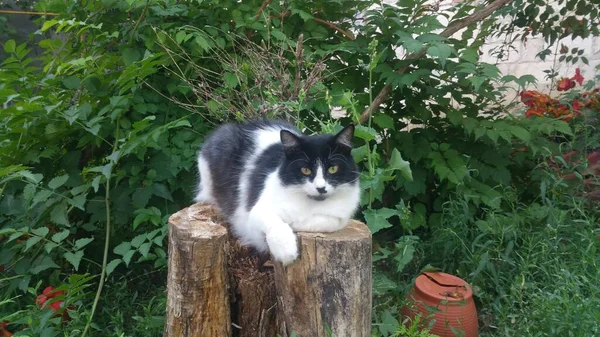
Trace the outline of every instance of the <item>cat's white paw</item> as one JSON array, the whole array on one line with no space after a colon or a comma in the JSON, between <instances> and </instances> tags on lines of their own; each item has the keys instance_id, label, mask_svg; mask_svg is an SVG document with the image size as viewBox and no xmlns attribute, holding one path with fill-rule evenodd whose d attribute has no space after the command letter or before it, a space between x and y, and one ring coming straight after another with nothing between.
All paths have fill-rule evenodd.
<instances>
[{"instance_id":1,"label":"cat's white paw","mask_svg":"<svg viewBox=\"0 0 600 337\"><path fill-rule=\"evenodd\" d=\"M280 262L284 265L288 265L297 259L298 255L298 249L296 236L290 227L284 226L286 227L279 227L271 228L266 235L266 239L270 252L275 260Z\"/></svg>"}]
</instances>

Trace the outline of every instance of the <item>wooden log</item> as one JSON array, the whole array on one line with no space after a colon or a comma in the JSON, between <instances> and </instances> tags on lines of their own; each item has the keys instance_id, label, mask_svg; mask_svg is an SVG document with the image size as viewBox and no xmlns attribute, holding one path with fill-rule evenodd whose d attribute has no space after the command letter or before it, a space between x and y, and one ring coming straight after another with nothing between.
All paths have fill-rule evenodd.
<instances>
[{"instance_id":1,"label":"wooden log","mask_svg":"<svg viewBox=\"0 0 600 337\"><path fill-rule=\"evenodd\" d=\"M295 332L298 337L327 337L325 326L329 328L334 336L355 337L371 337L372 273L372 250L371 233L365 224L352 220L345 229L334 233L298 233L300 256L298 260L285 267L275 262L275 281L277 294L278 310L277 314L280 321L280 334L285 337Z\"/></svg>"},{"instance_id":2,"label":"wooden log","mask_svg":"<svg viewBox=\"0 0 600 337\"><path fill-rule=\"evenodd\" d=\"M220 224L221 220L214 208L207 205L197 204L171 215L169 222L169 247L167 293L167 315L164 333L164 337L203 337L207 336L226 337L231 335L230 305L228 294L228 281L226 263L227 229Z\"/></svg>"},{"instance_id":3,"label":"wooden log","mask_svg":"<svg viewBox=\"0 0 600 337\"><path fill-rule=\"evenodd\" d=\"M241 246L238 240L230 236L229 245L229 257L228 270L230 278L230 293L232 320L233 326L232 331L234 337L275 337L279 331L276 318L276 306L277 302L275 290L273 266L265 259L269 256L260 256L252 249L247 246Z\"/></svg>"}]
</instances>

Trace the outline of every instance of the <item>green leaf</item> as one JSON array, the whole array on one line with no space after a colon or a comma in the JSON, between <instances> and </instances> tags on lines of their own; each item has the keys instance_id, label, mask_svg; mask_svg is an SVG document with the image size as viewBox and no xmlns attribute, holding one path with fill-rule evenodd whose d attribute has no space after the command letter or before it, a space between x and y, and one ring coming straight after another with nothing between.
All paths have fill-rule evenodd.
<instances>
[{"instance_id":1,"label":"green leaf","mask_svg":"<svg viewBox=\"0 0 600 337\"><path fill-rule=\"evenodd\" d=\"M233 88L237 87L238 83L238 77L234 74L229 72L225 72L223 76L224 81L227 88Z\"/></svg>"},{"instance_id":2,"label":"green leaf","mask_svg":"<svg viewBox=\"0 0 600 337\"><path fill-rule=\"evenodd\" d=\"M395 130L394 119L388 115L384 114L377 114L373 116L373 120L378 126L392 130Z\"/></svg>"},{"instance_id":3,"label":"green leaf","mask_svg":"<svg viewBox=\"0 0 600 337\"><path fill-rule=\"evenodd\" d=\"M84 194L81 194L76 196L73 198L69 199L69 203L74 206L78 208L83 211L85 211L85 207L86 197L88 195Z\"/></svg>"},{"instance_id":4,"label":"green leaf","mask_svg":"<svg viewBox=\"0 0 600 337\"><path fill-rule=\"evenodd\" d=\"M410 163L404 160L401 155L397 148L393 149L389 164L391 168L395 170L399 170L402 175L405 179L409 181L413 181L412 171L410 167Z\"/></svg>"},{"instance_id":5,"label":"green leaf","mask_svg":"<svg viewBox=\"0 0 600 337\"><path fill-rule=\"evenodd\" d=\"M400 39L398 42L402 44L402 46L406 49L408 53L414 53L418 52L424 47L423 43L410 37L409 37L405 39Z\"/></svg>"},{"instance_id":6,"label":"green leaf","mask_svg":"<svg viewBox=\"0 0 600 337\"><path fill-rule=\"evenodd\" d=\"M141 59L141 55L140 51L136 48L131 48L129 47L124 49L123 54L123 58L125 65L130 65L137 61Z\"/></svg>"},{"instance_id":7,"label":"green leaf","mask_svg":"<svg viewBox=\"0 0 600 337\"><path fill-rule=\"evenodd\" d=\"M42 237L38 236L31 236L26 242L26 246L24 250L25 251L29 250L31 247L38 243L42 240Z\"/></svg>"},{"instance_id":8,"label":"green leaf","mask_svg":"<svg viewBox=\"0 0 600 337\"><path fill-rule=\"evenodd\" d=\"M361 162L364 158L366 158L369 153L368 151L368 147L365 145L358 147L352 149L351 153L353 157L353 160L357 163Z\"/></svg>"},{"instance_id":9,"label":"green leaf","mask_svg":"<svg viewBox=\"0 0 600 337\"><path fill-rule=\"evenodd\" d=\"M382 273L373 273L373 294L376 296L383 295L398 288L398 284L390 279Z\"/></svg>"},{"instance_id":10,"label":"green leaf","mask_svg":"<svg viewBox=\"0 0 600 337\"><path fill-rule=\"evenodd\" d=\"M572 137L573 133L572 130L569 124L563 121L556 121L554 127L556 131L563 133L567 135L571 135Z\"/></svg>"},{"instance_id":11,"label":"green leaf","mask_svg":"<svg viewBox=\"0 0 600 337\"><path fill-rule=\"evenodd\" d=\"M207 51L211 49L209 44L208 42L203 36L196 34L195 37L194 41L204 50Z\"/></svg>"},{"instance_id":12,"label":"green leaf","mask_svg":"<svg viewBox=\"0 0 600 337\"><path fill-rule=\"evenodd\" d=\"M187 38L188 40L190 35L188 35L185 31L181 30L182 31L177 32L176 36L176 40L177 44L181 44L183 42L187 41Z\"/></svg>"},{"instance_id":13,"label":"green leaf","mask_svg":"<svg viewBox=\"0 0 600 337\"><path fill-rule=\"evenodd\" d=\"M21 170L23 171L19 171L18 174L19 175L26 179L30 182L36 184L38 184L43 179L43 175L41 174L34 174L32 173L28 170Z\"/></svg>"},{"instance_id":14,"label":"green leaf","mask_svg":"<svg viewBox=\"0 0 600 337\"><path fill-rule=\"evenodd\" d=\"M58 23L58 20L52 19L54 20L49 20L45 21L41 28L42 32L44 32Z\"/></svg>"},{"instance_id":15,"label":"green leaf","mask_svg":"<svg viewBox=\"0 0 600 337\"><path fill-rule=\"evenodd\" d=\"M48 186L51 189L55 189L63 185L69 179L69 175L67 174L61 176L55 177L51 180L49 181Z\"/></svg>"},{"instance_id":16,"label":"green leaf","mask_svg":"<svg viewBox=\"0 0 600 337\"><path fill-rule=\"evenodd\" d=\"M278 29L274 29L271 31L271 35L278 40L283 41L285 41L287 38L285 34L279 30Z\"/></svg>"},{"instance_id":17,"label":"green leaf","mask_svg":"<svg viewBox=\"0 0 600 337\"><path fill-rule=\"evenodd\" d=\"M64 225L69 225L69 223L67 215L67 206L65 202L62 202L56 206L55 205L50 214L50 217L51 221L57 224Z\"/></svg>"},{"instance_id":18,"label":"green leaf","mask_svg":"<svg viewBox=\"0 0 600 337\"><path fill-rule=\"evenodd\" d=\"M94 192L98 192L99 188L100 181L102 177L100 176L96 176L92 181L91 185L94 189Z\"/></svg>"},{"instance_id":19,"label":"green leaf","mask_svg":"<svg viewBox=\"0 0 600 337\"><path fill-rule=\"evenodd\" d=\"M453 149L449 149L442 154L441 152L434 151L429 154L429 159L431 159L434 170L441 180L448 180L453 183L458 184L462 181L467 172L466 164L457 151Z\"/></svg>"},{"instance_id":20,"label":"green leaf","mask_svg":"<svg viewBox=\"0 0 600 337\"><path fill-rule=\"evenodd\" d=\"M148 254L151 247L151 242L146 242L140 246L138 250L142 255L143 257L147 257Z\"/></svg>"},{"instance_id":21,"label":"green leaf","mask_svg":"<svg viewBox=\"0 0 600 337\"><path fill-rule=\"evenodd\" d=\"M32 233L36 235L41 237L45 237L49 232L49 229L46 227L41 227L33 229L32 228L31 233Z\"/></svg>"},{"instance_id":22,"label":"green leaf","mask_svg":"<svg viewBox=\"0 0 600 337\"><path fill-rule=\"evenodd\" d=\"M4 45L4 51L7 53L14 53L15 51L16 45L15 41L11 39L12 40L8 40Z\"/></svg>"},{"instance_id":23,"label":"green leaf","mask_svg":"<svg viewBox=\"0 0 600 337\"><path fill-rule=\"evenodd\" d=\"M438 57L441 65L444 66L447 59L452 53L453 52L453 48L443 43L435 43L427 49L427 54L433 57Z\"/></svg>"},{"instance_id":24,"label":"green leaf","mask_svg":"<svg viewBox=\"0 0 600 337\"><path fill-rule=\"evenodd\" d=\"M121 264L122 260L120 259L115 259L113 260L107 264L106 270L106 274L107 276L111 274L118 265Z\"/></svg>"},{"instance_id":25,"label":"green leaf","mask_svg":"<svg viewBox=\"0 0 600 337\"><path fill-rule=\"evenodd\" d=\"M168 188L165 184L158 183L154 183L152 186L153 194L160 197L170 201L172 202L174 201L172 196Z\"/></svg>"},{"instance_id":26,"label":"green leaf","mask_svg":"<svg viewBox=\"0 0 600 337\"><path fill-rule=\"evenodd\" d=\"M395 256L394 259L397 265L397 272L403 271L407 264L413 260L414 254L416 250L414 245L416 241L410 237L403 237L400 242L396 244L396 250L398 251L398 255Z\"/></svg>"},{"instance_id":27,"label":"green leaf","mask_svg":"<svg viewBox=\"0 0 600 337\"><path fill-rule=\"evenodd\" d=\"M31 202L35 194L36 190L36 185L32 184L27 184L24 188L23 192L23 196L26 201Z\"/></svg>"},{"instance_id":28,"label":"green leaf","mask_svg":"<svg viewBox=\"0 0 600 337\"><path fill-rule=\"evenodd\" d=\"M377 133L375 129L360 125L355 126L355 137L368 141L376 139Z\"/></svg>"},{"instance_id":29,"label":"green leaf","mask_svg":"<svg viewBox=\"0 0 600 337\"><path fill-rule=\"evenodd\" d=\"M84 247L88 244L94 240L94 238L92 237L90 238L82 238L75 241L75 245L76 249L80 249Z\"/></svg>"},{"instance_id":30,"label":"green leaf","mask_svg":"<svg viewBox=\"0 0 600 337\"><path fill-rule=\"evenodd\" d=\"M446 112L448 113L446 114L450 122L451 123L456 126L461 124L463 118L462 117L462 112L458 110L454 109L452 109Z\"/></svg>"},{"instance_id":31,"label":"green leaf","mask_svg":"<svg viewBox=\"0 0 600 337\"><path fill-rule=\"evenodd\" d=\"M42 257L40 261L33 264L29 271L31 274L35 275L45 270L52 268L59 268L59 266L54 262L50 256L46 255L46 256Z\"/></svg>"},{"instance_id":32,"label":"green leaf","mask_svg":"<svg viewBox=\"0 0 600 337\"><path fill-rule=\"evenodd\" d=\"M381 322L379 325L379 329L380 333L384 336L392 336L399 330L400 326L400 324L396 318L394 318L394 317L390 311L386 309L383 313L381 317Z\"/></svg>"},{"instance_id":33,"label":"green leaf","mask_svg":"<svg viewBox=\"0 0 600 337\"><path fill-rule=\"evenodd\" d=\"M148 220L149 219L149 215L146 213L140 213L135 216L132 226L134 230L142 223Z\"/></svg>"},{"instance_id":34,"label":"green leaf","mask_svg":"<svg viewBox=\"0 0 600 337\"><path fill-rule=\"evenodd\" d=\"M376 233L382 229L392 227L392 224L387 220L390 218L398 214L397 210L386 208L382 208L380 209L371 209L367 210L363 213L368 227L373 234Z\"/></svg>"},{"instance_id":35,"label":"green leaf","mask_svg":"<svg viewBox=\"0 0 600 337\"><path fill-rule=\"evenodd\" d=\"M531 140L531 136L529 132L525 128L518 126L512 126L508 129L512 134L524 142L528 142Z\"/></svg>"},{"instance_id":36,"label":"green leaf","mask_svg":"<svg viewBox=\"0 0 600 337\"><path fill-rule=\"evenodd\" d=\"M136 208L144 208L147 204L149 200L152 195L152 188L150 187L144 187L146 188L141 188L136 190L133 194L132 197L133 203Z\"/></svg>"},{"instance_id":37,"label":"green leaf","mask_svg":"<svg viewBox=\"0 0 600 337\"><path fill-rule=\"evenodd\" d=\"M44 248L47 253L49 253L55 248L59 245L53 242L49 241L45 243Z\"/></svg>"},{"instance_id":38,"label":"green leaf","mask_svg":"<svg viewBox=\"0 0 600 337\"><path fill-rule=\"evenodd\" d=\"M467 79L473 84L474 88L475 91L479 91L479 90L481 86L487 79L486 77L482 76L472 76Z\"/></svg>"},{"instance_id":39,"label":"green leaf","mask_svg":"<svg viewBox=\"0 0 600 337\"><path fill-rule=\"evenodd\" d=\"M114 253L122 256L126 254L130 249L131 247L131 243L129 242L122 242L122 243L115 247L113 250Z\"/></svg>"},{"instance_id":40,"label":"green leaf","mask_svg":"<svg viewBox=\"0 0 600 337\"><path fill-rule=\"evenodd\" d=\"M68 229L66 229L61 232L55 233L57 234L52 235L52 241L57 242L55 243L60 243L69 236L70 232Z\"/></svg>"},{"instance_id":41,"label":"green leaf","mask_svg":"<svg viewBox=\"0 0 600 337\"><path fill-rule=\"evenodd\" d=\"M140 247L140 246L146 239L146 234L144 233L145 234L141 234L133 238L130 245L136 248Z\"/></svg>"},{"instance_id":42,"label":"green leaf","mask_svg":"<svg viewBox=\"0 0 600 337\"><path fill-rule=\"evenodd\" d=\"M297 14L305 21L311 20L313 17L312 15L302 10L298 9L291 9L291 13L293 14Z\"/></svg>"},{"instance_id":43,"label":"green leaf","mask_svg":"<svg viewBox=\"0 0 600 337\"><path fill-rule=\"evenodd\" d=\"M123 260L127 266L128 266L131 260L131 259L135 253L135 250L130 250L123 255Z\"/></svg>"},{"instance_id":44,"label":"green leaf","mask_svg":"<svg viewBox=\"0 0 600 337\"><path fill-rule=\"evenodd\" d=\"M64 78L63 78L62 82L64 86L68 89L78 89L81 84L81 80L76 76L68 76Z\"/></svg>"},{"instance_id":45,"label":"green leaf","mask_svg":"<svg viewBox=\"0 0 600 337\"><path fill-rule=\"evenodd\" d=\"M529 74L521 76L517 79L515 79L515 83L519 84L521 87L525 87L528 83L532 83L533 84L537 83L537 80L535 76Z\"/></svg>"},{"instance_id":46,"label":"green leaf","mask_svg":"<svg viewBox=\"0 0 600 337\"><path fill-rule=\"evenodd\" d=\"M74 253L68 252L63 255L66 260L71 263L76 271L77 271L81 260L82 259L84 254L82 250L80 250Z\"/></svg>"}]
</instances>

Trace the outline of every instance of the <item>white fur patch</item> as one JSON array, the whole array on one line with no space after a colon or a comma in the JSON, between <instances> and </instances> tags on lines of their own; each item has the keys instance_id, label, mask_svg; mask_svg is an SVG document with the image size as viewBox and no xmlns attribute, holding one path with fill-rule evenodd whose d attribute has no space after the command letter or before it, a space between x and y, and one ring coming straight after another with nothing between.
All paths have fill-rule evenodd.
<instances>
[{"instance_id":1,"label":"white fur patch","mask_svg":"<svg viewBox=\"0 0 600 337\"><path fill-rule=\"evenodd\" d=\"M214 199L212 193L213 185L210 172L209 166L207 161L200 155L198 161L198 168L200 175L200 183L199 190L195 198L195 202L200 202L213 203Z\"/></svg>"},{"instance_id":2,"label":"white fur patch","mask_svg":"<svg viewBox=\"0 0 600 337\"><path fill-rule=\"evenodd\" d=\"M298 250L295 231L331 232L343 229L354 214L359 203L360 192L358 182L332 187L324 178L325 168L319 163L315 179L302 185L284 186L279 178L277 170L266 177L264 187L256 203L251 210L247 212L247 202L249 191L249 176L253 171L257 160L264 150L272 145L280 142L280 127L264 130L257 130L254 135L255 147L246 164L240 177L238 206L230 221L237 237L241 240L242 244L249 244L261 251L270 251L274 258L285 265L294 261L298 255ZM201 190L196 197L196 201L212 199L212 183L207 163L200 157L198 165L201 175ZM306 195L317 196L322 194L316 188L325 188L327 199L320 201L311 199Z\"/></svg>"}]
</instances>

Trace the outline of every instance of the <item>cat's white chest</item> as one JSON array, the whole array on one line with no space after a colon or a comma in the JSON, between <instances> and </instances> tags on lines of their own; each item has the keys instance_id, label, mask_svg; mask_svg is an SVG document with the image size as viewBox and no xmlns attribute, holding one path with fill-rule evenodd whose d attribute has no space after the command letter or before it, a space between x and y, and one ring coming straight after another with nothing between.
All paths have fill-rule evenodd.
<instances>
[{"instance_id":1,"label":"cat's white chest","mask_svg":"<svg viewBox=\"0 0 600 337\"><path fill-rule=\"evenodd\" d=\"M268 178L265 187L264 202L269 202L274 212L295 231L321 231L328 232L338 230L346 226L348 220L353 214L356 208L351 205L357 204L359 195L358 190L358 186L355 190L344 191L348 193L340 193L322 201L318 201L310 199L305 195L297 190L283 186L279 181L275 173Z\"/></svg>"}]
</instances>

